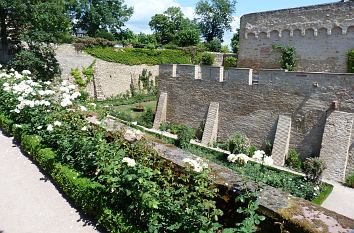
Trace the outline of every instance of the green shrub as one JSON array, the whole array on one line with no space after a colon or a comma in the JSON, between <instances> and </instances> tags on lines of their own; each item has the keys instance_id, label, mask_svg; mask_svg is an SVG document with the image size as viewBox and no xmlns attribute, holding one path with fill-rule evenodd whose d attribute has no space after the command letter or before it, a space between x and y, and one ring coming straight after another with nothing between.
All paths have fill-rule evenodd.
<instances>
[{"instance_id":1,"label":"green shrub","mask_svg":"<svg viewBox=\"0 0 354 233\"><path fill-rule=\"evenodd\" d=\"M307 179L315 183L319 183L323 171L326 167L325 163L319 158L315 157L317 158L307 158L304 163L304 171L306 175Z\"/></svg>"},{"instance_id":2,"label":"green shrub","mask_svg":"<svg viewBox=\"0 0 354 233\"><path fill-rule=\"evenodd\" d=\"M237 65L237 58L235 57L226 57L224 60L224 66L225 68L230 67L236 67Z\"/></svg>"},{"instance_id":3,"label":"green shrub","mask_svg":"<svg viewBox=\"0 0 354 233\"><path fill-rule=\"evenodd\" d=\"M164 49L166 50L150 49L127 48L123 49L116 49L108 47L95 47L93 48L88 48L84 50L93 56L101 59L107 61L112 62L129 65L136 65L145 64L154 65L170 63L179 64L191 64L191 56L184 51L178 50L172 50Z\"/></svg>"},{"instance_id":4,"label":"green shrub","mask_svg":"<svg viewBox=\"0 0 354 233\"><path fill-rule=\"evenodd\" d=\"M128 222L126 217L121 212L114 210L106 208L103 211L103 212L98 221L99 225L104 226L106 230L110 233L119 233L123 232L130 233L139 233L145 232L138 229L137 228L137 227L133 225Z\"/></svg>"},{"instance_id":5,"label":"green shrub","mask_svg":"<svg viewBox=\"0 0 354 233\"><path fill-rule=\"evenodd\" d=\"M90 48L98 46L101 47L113 47L115 44L116 43L102 38L82 37L84 38L79 38L75 40L74 46L76 50L77 51L81 51L87 48Z\"/></svg>"},{"instance_id":6,"label":"green shrub","mask_svg":"<svg viewBox=\"0 0 354 233\"><path fill-rule=\"evenodd\" d=\"M348 54L348 73L354 73L354 49L353 49L349 51Z\"/></svg>"},{"instance_id":7,"label":"green shrub","mask_svg":"<svg viewBox=\"0 0 354 233\"><path fill-rule=\"evenodd\" d=\"M177 146L181 148L185 148L189 146L191 140L195 137L195 133L194 129L193 129L187 126L181 125L180 124L180 128L178 132L177 131L177 135L176 146Z\"/></svg>"},{"instance_id":8,"label":"green shrub","mask_svg":"<svg viewBox=\"0 0 354 233\"><path fill-rule=\"evenodd\" d=\"M201 59L201 64L206 65L212 65L214 64L215 56L215 55L211 53L206 52L202 54Z\"/></svg>"},{"instance_id":9,"label":"green shrub","mask_svg":"<svg viewBox=\"0 0 354 233\"><path fill-rule=\"evenodd\" d=\"M6 116L2 114L0 114L0 124L2 128L5 132L5 133L10 134L12 130L12 125L15 123Z\"/></svg>"},{"instance_id":10,"label":"green shrub","mask_svg":"<svg viewBox=\"0 0 354 233\"><path fill-rule=\"evenodd\" d=\"M293 47L286 47L278 45L273 46L274 49L277 49L281 51L281 57L280 62L281 68L285 69L289 71L293 71L296 69L297 65L296 49Z\"/></svg>"},{"instance_id":11,"label":"green shrub","mask_svg":"<svg viewBox=\"0 0 354 233\"><path fill-rule=\"evenodd\" d=\"M346 182L345 182L348 187L350 187L354 188L354 173L350 174L346 179Z\"/></svg>"},{"instance_id":12,"label":"green shrub","mask_svg":"<svg viewBox=\"0 0 354 233\"><path fill-rule=\"evenodd\" d=\"M227 141L226 144L226 150L230 151L230 153L235 154L247 154L248 152L248 148L249 144L247 138L243 135L237 133L237 134L232 135Z\"/></svg>"},{"instance_id":13,"label":"green shrub","mask_svg":"<svg viewBox=\"0 0 354 233\"><path fill-rule=\"evenodd\" d=\"M16 139L19 143L21 140L21 138L24 133L26 133L29 127L28 125L23 124L21 125L13 124L12 129L12 136L13 134L15 141Z\"/></svg>"},{"instance_id":14,"label":"green shrub","mask_svg":"<svg viewBox=\"0 0 354 233\"><path fill-rule=\"evenodd\" d=\"M144 126L148 128L152 128L155 115L151 108L148 108L145 113L141 115L138 120L139 125L140 125Z\"/></svg>"},{"instance_id":15,"label":"green shrub","mask_svg":"<svg viewBox=\"0 0 354 233\"><path fill-rule=\"evenodd\" d=\"M41 149L42 145L41 143L42 139L40 136L36 135L23 135L21 139L22 140L21 143L22 148L29 154L32 156L33 156Z\"/></svg>"},{"instance_id":16,"label":"green shrub","mask_svg":"<svg viewBox=\"0 0 354 233\"><path fill-rule=\"evenodd\" d=\"M114 35L110 32L105 31L101 30L102 31L97 32L95 36L98 38L102 38L107 40L109 41L113 41L115 40Z\"/></svg>"},{"instance_id":17,"label":"green shrub","mask_svg":"<svg viewBox=\"0 0 354 233\"><path fill-rule=\"evenodd\" d=\"M222 53L230 53L230 50L228 45L222 45L220 51Z\"/></svg>"},{"instance_id":18,"label":"green shrub","mask_svg":"<svg viewBox=\"0 0 354 233\"><path fill-rule=\"evenodd\" d=\"M94 66L96 62L96 60L94 60L92 64L90 64L87 68L83 67L82 70L82 72L80 72L78 68L75 68L71 70L71 74L74 79L75 83L81 88L86 88L87 86L91 81L93 77L94 73ZM84 76L84 77L82 76L83 74Z\"/></svg>"},{"instance_id":19,"label":"green shrub","mask_svg":"<svg viewBox=\"0 0 354 233\"><path fill-rule=\"evenodd\" d=\"M24 49L17 53L14 58L10 61L8 65L9 67L19 71L26 70L30 70L34 78L44 81L52 80L56 77L59 77L61 73L59 64L55 56L55 52L53 47L49 46L50 45L45 46L41 44L31 44L28 49Z\"/></svg>"},{"instance_id":20,"label":"green shrub","mask_svg":"<svg viewBox=\"0 0 354 233\"><path fill-rule=\"evenodd\" d=\"M40 149L33 157L44 170L49 173L53 170L56 157L56 153L51 149L50 148L46 148L44 149Z\"/></svg>"},{"instance_id":21,"label":"green shrub","mask_svg":"<svg viewBox=\"0 0 354 233\"><path fill-rule=\"evenodd\" d=\"M290 149L288 153L288 156L286 160L286 165L291 168L297 171L301 171L302 167L302 161L299 156L298 152L294 149Z\"/></svg>"},{"instance_id":22,"label":"green shrub","mask_svg":"<svg viewBox=\"0 0 354 233\"><path fill-rule=\"evenodd\" d=\"M206 46L208 50L208 51L215 52L220 52L222 47L222 44L220 40L221 39L215 38L213 40L207 43L206 42Z\"/></svg>"},{"instance_id":23,"label":"green shrub","mask_svg":"<svg viewBox=\"0 0 354 233\"><path fill-rule=\"evenodd\" d=\"M91 181L90 179L81 177L78 172L66 166L57 163L54 165L54 169L52 175L55 180L64 192L73 200L76 205L81 207L86 213L95 216L99 215L101 213L103 204L103 198L105 195L104 186L98 183Z\"/></svg>"}]
</instances>

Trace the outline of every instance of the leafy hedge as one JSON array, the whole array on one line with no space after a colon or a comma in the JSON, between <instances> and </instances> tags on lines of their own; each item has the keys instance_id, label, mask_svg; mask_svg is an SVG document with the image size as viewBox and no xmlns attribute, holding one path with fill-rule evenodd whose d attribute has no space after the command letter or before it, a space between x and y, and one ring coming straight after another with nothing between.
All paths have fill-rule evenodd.
<instances>
[{"instance_id":1,"label":"leafy hedge","mask_svg":"<svg viewBox=\"0 0 354 233\"><path fill-rule=\"evenodd\" d=\"M181 64L192 64L192 59L190 55L184 51L178 50L169 50L143 49L133 48L117 49L109 47L93 47L85 49L85 51L95 57L106 61L129 65L137 65L144 64L155 65L168 63Z\"/></svg>"},{"instance_id":2,"label":"leafy hedge","mask_svg":"<svg viewBox=\"0 0 354 233\"><path fill-rule=\"evenodd\" d=\"M101 226L113 233L124 232L144 232L128 222L122 213L107 206L107 201L109 198L105 188L103 185L88 178L83 177L83 175L74 169L57 162L57 154L50 148L46 148L42 143L42 138L37 135L27 135L23 133L23 128L16 125L12 125L11 121L9 120L0 113L0 127L3 129L12 129L8 131L21 141L21 146L39 165L46 173L52 177L60 189L72 200L74 204L82 209L86 213L96 218Z\"/></svg>"},{"instance_id":3,"label":"leafy hedge","mask_svg":"<svg viewBox=\"0 0 354 233\"><path fill-rule=\"evenodd\" d=\"M354 48L352 51L351 49L348 53L348 72L350 73L354 73Z\"/></svg>"}]
</instances>

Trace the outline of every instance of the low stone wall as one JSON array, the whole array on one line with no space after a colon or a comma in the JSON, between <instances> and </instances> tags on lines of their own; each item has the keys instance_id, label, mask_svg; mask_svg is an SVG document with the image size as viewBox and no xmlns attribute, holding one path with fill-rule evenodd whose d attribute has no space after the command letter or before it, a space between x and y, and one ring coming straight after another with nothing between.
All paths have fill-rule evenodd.
<instances>
[{"instance_id":1,"label":"low stone wall","mask_svg":"<svg viewBox=\"0 0 354 233\"><path fill-rule=\"evenodd\" d=\"M213 53L215 57L214 64L212 65L217 66L223 66L224 64L224 62L225 58L229 57L233 57L238 58L238 55L233 53L217 53L213 52L212 55Z\"/></svg>"}]
</instances>

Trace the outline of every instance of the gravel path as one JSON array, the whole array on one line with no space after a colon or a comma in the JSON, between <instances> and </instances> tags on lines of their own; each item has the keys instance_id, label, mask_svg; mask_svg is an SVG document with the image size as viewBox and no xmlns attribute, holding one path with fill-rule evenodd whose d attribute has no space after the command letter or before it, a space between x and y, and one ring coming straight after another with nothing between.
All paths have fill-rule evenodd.
<instances>
[{"instance_id":1,"label":"gravel path","mask_svg":"<svg viewBox=\"0 0 354 233\"><path fill-rule=\"evenodd\" d=\"M348 217L352 219L354 219L354 189L346 187L341 184L333 182L328 182L331 183L334 187L332 192L329 196L324 202L321 207L323 207Z\"/></svg>"},{"instance_id":2,"label":"gravel path","mask_svg":"<svg viewBox=\"0 0 354 233\"><path fill-rule=\"evenodd\" d=\"M0 227L0 233L98 233L94 226L81 218L79 213L66 201L51 182L40 172L36 165L23 155L18 147L12 143L12 139L3 135L0 130Z\"/></svg>"}]
</instances>

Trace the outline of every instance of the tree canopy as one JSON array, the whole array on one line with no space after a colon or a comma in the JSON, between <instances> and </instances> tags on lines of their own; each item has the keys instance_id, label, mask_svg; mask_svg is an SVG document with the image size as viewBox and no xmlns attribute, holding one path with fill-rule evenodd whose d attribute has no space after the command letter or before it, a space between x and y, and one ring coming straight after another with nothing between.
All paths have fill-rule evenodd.
<instances>
[{"instance_id":1,"label":"tree canopy","mask_svg":"<svg viewBox=\"0 0 354 233\"><path fill-rule=\"evenodd\" d=\"M173 42L181 46L196 45L200 40L200 32L196 24L192 21L185 17L183 13L179 7L170 7L162 14L158 14L154 15L149 23L150 27L154 33L158 41L162 44L167 44Z\"/></svg>"},{"instance_id":2,"label":"tree canopy","mask_svg":"<svg viewBox=\"0 0 354 233\"><path fill-rule=\"evenodd\" d=\"M208 42L212 41L214 38L218 38L221 41L223 41L223 36L225 31L231 29L231 23L233 20L232 14L235 12L236 8L235 9L236 0L200 0L197 4L196 9L196 13L198 16L197 20L202 34L205 40Z\"/></svg>"},{"instance_id":3,"label":"tree canopy","mask_svg":"<svg viewBox=\"0 0 354 233\"><path fill-rule=\"evenodd\" d=\"M120 30L133 14L133 8L126 5L123 0L78 0L74 3L72 8L74 12L75 22L75 27L76 29L80 28L86 30L89 36L95 36L100 30L105 31L109 31L114 33Z\"/></svg>"}]
</instances>

